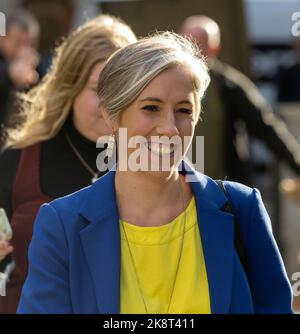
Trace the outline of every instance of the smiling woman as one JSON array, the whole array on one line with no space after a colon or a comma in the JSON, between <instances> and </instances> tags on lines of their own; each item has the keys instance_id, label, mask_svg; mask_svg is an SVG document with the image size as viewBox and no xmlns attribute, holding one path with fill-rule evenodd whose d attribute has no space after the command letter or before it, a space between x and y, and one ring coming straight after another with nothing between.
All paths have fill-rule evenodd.
<instances>
[{"instance_id":1,"label":"smiling woman","mask_svg":"<svg viewBox=\"0 0 300 334\"><path fill-rule=\"evenodd\" d=\"M186 69L176 66L173 68L167 69L155 77L145 88L136 100L123 110L114 127L113 132L117 131L117 127L127 129L129 139L134 136L144 136L149 144L150 158L152 153L161 155L165 154L176 153L167 146L159 143L159 140L155 141L155 137L160 138L163 136L170 138L177 136L184 142L184 138L188 136L192 139L194 126L196 123L197 113L197 108L194 101L198 98L193 96L195 90L190 79L190 75ZM172 162L177 165L182 158L181 146L176 144L175 148L180 151L181 155L177 155L177 161Z\"/></svg>"},{"instance_id":2,"label":"smiling woman","mask_svg":"<svg viewBox=\"0 0 300 334\"><path fill-rule=\"evenodd\" d=\"M272 234L270 221L258 191L230 181L224 183L236 213L245 247L246 261L247 266L243 268L236 249L234 235L235 217L226 210L228 199L215 180L197 172L186 162L184 157L190 141L178 159L175 154L168 170L120 170L119 164L91 186L80 191L42 206L37 217L29 255L29 271L19 306L19 313L241 313L291 313L291 290L282 260ZM173 33L165 32L144 38L117 51L109 58L102 71L97 89L103 118L110 131L115 134L117 151L125 149L118 132L125 129L128 134L125 150L130 157L136 151L127 144L132 138L142 137L146 140L149 159L173 155L173 151L160 144L160 137L192 137L200 111L200 102L209 81L205 62L190 41Z\"/></svg>"}]
</instances>

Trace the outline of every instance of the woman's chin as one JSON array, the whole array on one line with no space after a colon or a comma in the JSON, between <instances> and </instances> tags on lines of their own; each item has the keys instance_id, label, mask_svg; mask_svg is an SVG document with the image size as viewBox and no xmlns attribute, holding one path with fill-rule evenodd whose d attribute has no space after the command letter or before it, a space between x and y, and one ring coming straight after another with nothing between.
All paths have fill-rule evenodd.
<instances>
[{"instance_id":1,"label":"woman's chin","mask_svg":"<svg viewBox=\"0 0 300 334\"><path fill-rule=\"evenodd\" d=\"M150 163L147 169L141 170L144 174L145 173L150 176L150 175L153 176L161 178L167 178L175 172L179 163L175 164L174 159L174 157L171 157L170 160L164 163L161 160L159 164L153 164L151 167Z\"/></svg>"}]
</instances>

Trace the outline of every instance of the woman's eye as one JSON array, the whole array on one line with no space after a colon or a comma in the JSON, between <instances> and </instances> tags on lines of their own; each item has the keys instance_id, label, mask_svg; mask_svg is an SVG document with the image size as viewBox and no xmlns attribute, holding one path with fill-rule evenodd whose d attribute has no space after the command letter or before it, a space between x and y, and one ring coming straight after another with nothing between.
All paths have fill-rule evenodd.
<instances>
[{"instance_id":1,"label":"woman's eye","mask_svg":"<svg viewBox=\"0 0 300 334\"><path fill-rule=\"evenodd\" d=\"M154 105L146 105L148 106L144 106L142 109L150 111L158 111L158 107Z\"/></svg>"},{"instance_id":2,"label":"woman's eye","mask_svg":"<svg viewBox=\"0 0 300 334\"><path fill-rule=\"evenodd\" d=\"M192 114L192 110L185 108L181 108L177 110L179 111L179 112L188 114Z\"/></svg>"}]
</instances>

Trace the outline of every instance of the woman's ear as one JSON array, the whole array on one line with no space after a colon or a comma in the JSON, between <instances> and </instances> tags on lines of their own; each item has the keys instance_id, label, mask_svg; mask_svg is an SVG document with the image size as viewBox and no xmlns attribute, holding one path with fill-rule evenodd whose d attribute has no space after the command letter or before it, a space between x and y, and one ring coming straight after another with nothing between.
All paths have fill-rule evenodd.
<instances>
[{"instance_id":1,"label":"woman's ear","mask_svg":"<svg viewBox=\"0 0 300 334\"><path fill-rule=\"evenodd\" d=\"M98 111L100 115L100 117L103 117L105 123L110 130L112 134L114 131L114 129L113 124L108 114L106 107L101 103L99 105L99 109Z\"/></svg>"}]
</instances>

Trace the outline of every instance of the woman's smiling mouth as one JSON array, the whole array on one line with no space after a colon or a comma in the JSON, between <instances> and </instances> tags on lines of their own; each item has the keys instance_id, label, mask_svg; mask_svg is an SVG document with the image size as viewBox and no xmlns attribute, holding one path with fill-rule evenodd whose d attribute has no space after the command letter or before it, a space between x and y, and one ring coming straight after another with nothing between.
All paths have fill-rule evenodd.
<instances>
[{"instance_id":1,"label":"woman's smiling mouth","mask_svg":"<svg viewBox=\"0 0 300 334\"><path fill-rule=\"evenodd\" d=\"M157 155L161 156L166 155L170 155L174 154L174 144L169 145L161 144L163 143L149 142L151 143L147 143L148 150L154 154Z\"/></svg>"}]
</instances>

